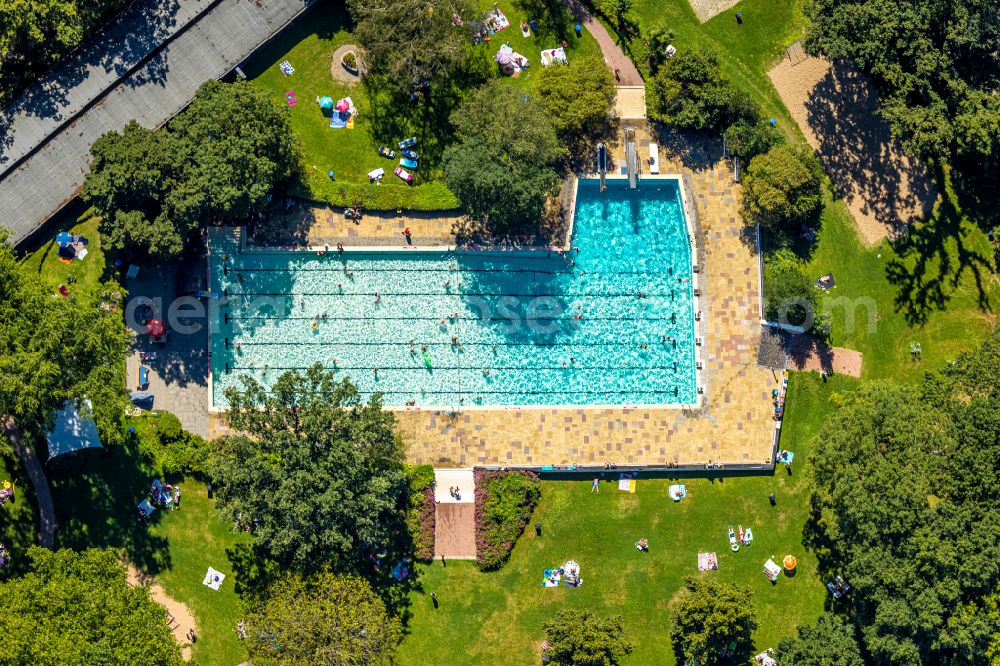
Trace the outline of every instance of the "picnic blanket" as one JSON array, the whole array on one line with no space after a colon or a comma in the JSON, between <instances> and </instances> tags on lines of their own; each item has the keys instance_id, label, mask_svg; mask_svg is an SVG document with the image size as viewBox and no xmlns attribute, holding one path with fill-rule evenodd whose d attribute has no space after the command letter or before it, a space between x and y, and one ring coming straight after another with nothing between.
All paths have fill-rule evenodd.
<instances>
[{"instance_id":1,"label":"picnic blanket","mask_svg":"<svg viewBox=\"0 0 1000 666\"><path fill-rule=\"evenodd\" d=\"M717 570L718 568L718 563L716 553L713 552L709 553L698 553L698 571Z\"/></svg>"},{"instance_id":2,"label":"picnic blanket","mask_svg":"<svg viewBox=\"0 0 1000 666\"><path fill-rule=\"evenodd\" d=\"M150 503L148 499L144 499L138 506L143 515L148 518L155 511L155 507Z\"/></svg>"},{"instance_id":3,"label":"picnic blanket","mask_svg":"<svg viewBox=\"0 0 1000 666\"><path fill-rule=\"evenodd\" d=\"M293 74L295 70L294 69L288 60L284 60L283 62L279 64L279 69L285 76L289 76Z\"/></svg>"},{"instance_id":4,"label":"picnic blanket","mask_svg":"<svg viewBox=\"0 0 1000 666\"><path fill-rule=\"evenodd\" d=\"M561 580L561 575L558 569L545 569L543 572L543 577L542 586L547 588L552 587L559 587Z\"/></svg>"},{"instance_id":5,"label":"picnic blanket","mask_svg":"<svg viewBox=\"0 0 1000 666\"><path fill-rule=\"evenodd\" d=\"M674 484L669 487L668 493L671 499L676 502L679 502L682 498L686 497L687 492L685 484Z\"/></svg>"},{"instance_id":6,"label":"picnic blanket","mask_svg":"<svg viewBox=\"0 0 1000 666\"><path fill-rule=\"evenodd\" d=\"M510 26L509 19L505 16L501 10L497 9L487 13L484 21L490 36L501 30Z\"/></svg>"},{"instance_id":7,"label":"picnic blanket","mask_svg":"<svg viewBox=\"0 0 1000 666\"><path fill-rule=\"evenodd\" d=\"M331 115L329 126L331 128L344 128L348 126L348 121L343 112L338 111L334 110Z\"/></svg>"},{"instance_id":8,"label":"picnic blanket","mask_svg":"<svg viewBox=\"0 0 1000 666\"><path fill-rule=\"evenodd\" d=\"M203 581L203 585L207 586L214 590L218 591L226 575L209 566L207 572Z\"/></svg>"},{"instance_id":9,"label":"picnic blanket","mask_svg":"<svg viewBox=\"0 0 1000 666\"><path fill-rule=\"evenodd\" d=\"M636 492L636 481L629 472L620 474L618 487L619 491L634 493Z\"/></svg>"},{"instance_id":10,"label":"picnic blanket","mask_svg":"<svg viewBox=\"0 0 1000 666\"><path fill-rule=\"evenodd\" d=\"M780 463L792 464L794 457L794 452L785 450L780 452L776 458L776 461Z\"/></svg>"}]
</instances>

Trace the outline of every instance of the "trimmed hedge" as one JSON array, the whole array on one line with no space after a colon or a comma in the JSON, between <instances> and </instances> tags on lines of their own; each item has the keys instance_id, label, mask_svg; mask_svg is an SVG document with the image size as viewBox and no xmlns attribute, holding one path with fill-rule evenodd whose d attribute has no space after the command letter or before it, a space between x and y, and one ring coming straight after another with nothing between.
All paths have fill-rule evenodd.
<instances>
[{"instance_id":1,"label":"trimmed hedge","mask_svg":"<svg viewBox=\"0 0 1000 666\"><path fill-rule=\"evenodd\" d=\"M436 511L434 497L434 490L431 484L434 480L434 471L431 465L407 466L410 494L410 506L407 516L407 526L412 538L414 549L414 560L430 561L434 558Z\"/></svg>"},{"instance_id":2,"label":"trimmed hedge","mask_svg":"<svg viewBox=\"0 0 1000 666\"><path fill-rule=\"evenodd\" d=\"M442 181L434 180L413 186L389 184L384 185L344 183L329 179L326 174L309 168L307 175L306 184L292 187L292 195L311 199L328 204L333 207L348 207L361 200L363 208L371 210L395 210L399 209L429 211L454 210L460 207L456 197ZM396 178L391 171L387 171L385 179Z\"/></svg>"},{"instance_id":3,"label":"trimmed hedge","mask_svg":"<svg viewBox=\"0 0 1000 666\"><path fill-rule=\"evenodd\" d=\"M482 571L497 570L507 561L513 548L528 522L541 495L540 481L535 473L524 471L494 471L476 470L475 475L475 524L476 530L477 564Z\"/></svg>"}]
</instances>

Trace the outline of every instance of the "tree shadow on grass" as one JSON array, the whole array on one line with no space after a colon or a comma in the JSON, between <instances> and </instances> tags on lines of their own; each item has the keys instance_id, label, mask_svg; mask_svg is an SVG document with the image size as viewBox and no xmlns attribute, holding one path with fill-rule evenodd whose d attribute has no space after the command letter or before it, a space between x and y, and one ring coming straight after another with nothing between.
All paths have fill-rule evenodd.
<instances>
[{"instance_id":1,"label":"tree shadow on grass","mask_svg":"<svg viewBox=\"0 0 1000 666\"><path fill-rule=\"evenodd\" d=\"M416 137L421 173L438 168L442 163L444 151L454 138L454 131L450 119L452 113L468 95L486 82L494 71L495 66L488 51L470 47L465 67L449 75L439 75L418 91L416 86L403 86L373 72L365 77L364 84L370 97L369 131L373 145L387 145L398 152L397 142L412 136ZM415 99L410 96L414 92L419 92Z\"/></svg>"},{"instance_id":2,"label":"tree shadow on grass","mask_svg":"<svg viewBox=\"0 0 1000 666\"><path fill-rule=\"evenodd\" d=\"M47 466L57 517L56 546L77 549L92 547L122 548L129 560L147 574L154 575L171 566L167 539L150 534L147 522L155 523L162 518L162 509L157 509L148 521L139 520L137 506L148 494L151 480L154 476L152 462L138 451L136 442L131 437L123 445L101 451L91 450L59 457Z\"/></svg>"},{"instance_id":3,"label":"tree shadow on grass","mask_svg":"<svg viewBox=\"0 0 1000 666\"><path fill-rule=\"evenodd\" d=\"M978 307L985 312L992 311L987 285L990 280L990 273L997 269L992 259L975 248L969 234L974 227L956 207L948 191L945 174L938 169L938 188L945 194L939 198L937 209L929 219L910 228L909 232L894 241L893 246L898 256L889 261L886 271L889 282L898 289L895 299L896 308L910 325L924 324L933 312L945 309L967 272L971 272L976 287Z\"/></svg>"},{"instance_id":4,"label":"tree shadow on grass","mask_svg":"<svg viewBox=\"0 0 1000 666\"><path fill-rule=\"evenodd\" d=\"M536 38L560 43L570 37L570 25L573 20L580 20L563 0L514 0L515 7L523 12L529 22L535 20L539 28L532 31ZM579 3L571 3L580 8Z\"/></svg>"}]
</instances>

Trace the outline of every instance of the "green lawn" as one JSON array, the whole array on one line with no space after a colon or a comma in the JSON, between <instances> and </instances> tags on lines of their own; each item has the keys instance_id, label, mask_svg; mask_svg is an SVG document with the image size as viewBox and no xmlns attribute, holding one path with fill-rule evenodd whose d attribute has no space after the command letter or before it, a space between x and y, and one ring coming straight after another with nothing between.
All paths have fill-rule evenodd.
<instances>
[{"instance_id":1,"label":"green lawn","mask_svg":"<svg viewBox=\"0 0 1000 666\"><path fill-rule=\"evenodd\" d=\"M831 311L832 343L864 352L863 377L872 379L892 377L916 381L925 371L934 369L981 341L996 322L993 310L1000 301L1000 281L992 265L992 251L986 236L967 219L940 211L912 231L910 239L894 247L887 241L872 249L863 247L845 205L839 201L826 206L816 247L804 267L810 279L832 271L837 283L826 302ZM921 359L912 358L909 343L918 342L922 348Z\"/></svg>"},{"instance_id":2,"label":"green lawn","mask_svg":"<svg viewBox=\"0 0 1000 666\"><path fill-rule=\"evenodd\" d=\"M609 476L598 495L590 495L590 481L544 481L542 499L531 521L543 523L543 536L538 539L530 528L518 543L508 564L498 573L480 573L471 562L439 562L420 568L419 591L413 594L408 634L400 650L400 663L413 665L445 662L537 664L543 621L562 607L587 608L603 614L621 614L636 650L628 664L673 664L669 633L669 607L686 574L697 573L697 552L716 551L720 570L701 574L751 587L760 624L755 640L760 649L775 645L782 637L793 633L796 625L810 622L822 612L827 595L814 556L802 546L802 533L808 514L810 488L805 473L811 441L824 417L832 410L830 394L853 389L857 381L838 377L823 385L815 375L795 373L791 381L783 446L797 452L793 476L781 469L776 475L685 479L689 496L677 505L667 498L668 479L639 479L635 495L620 493ZM540 586L542 570L562 563L571 558L581 563L584 585L578 589L545 589ZM772 585L761 573L764 561L773 555L777 559L791 553L799 559L798 574ZM754 529L753 545L734 554L728 549L727 527L740 525ZM650 553L640 554L632 544L640 537L649 538ZM435 591L441 606L435 610L429 598ZM777 508L769 505L768 494L777 494Z\"/></svg>"},{"instance_id":3,"label":"green lawn","mask_svg":"<svg viewBox=\"0 0 1000 666\"><path fill-rule=\"evenodd\" d=\"M89 451L75 458L57 460L48 470L57 516L56 546L80 549L91 547L109 547L121 549L129 560L159 580L169 595L189 606L197 619L199 639L193 651L198 663L231 666L244 660L246 656L233 631L237 618L236 579L227 549L247 540L245 536L233 532L229 524L222 521L207 496L204 484L191 478L180 480L183 492L181 509L172 512L156 511L148 522L138 520L135 507L148 493L150 481L156 476L153 461L139 452L132 441L105 452ZM216 593L200 583L209 565L227 574L221 590Z\"/></svg>"},{"instance_id":4,"label":"green lawn","mask_svg":"<svg viewBox=\"0 0 1000 666\"><path fill-rule=\"evenodd\" d=\"M251 58L242 69L251 80L273 92L274 98L284 105L285 93L294 91L298 103L290 108L292 127L303 148L306 183L302 194L335 205L348 205L360 198L366 207L377 209L403 208L427 210L456 209L458 202L442 181L441 156L448 142L447 113L470 89L460 81L444 83L432 90L437 106L444 105L431 114L425 105L393 102L388 92L361 83L348 85L333 81L331 74L332 55L338 47L352 43L348 18L342 3L329 0L316 7ZM529 87L534 71L541 67L538 54L543 46L557 46L555 33L543 32L542 38L522 38L518 25L526 16L507 1L498 3L513 24L488 42L472 47L480 70L492 76L500 75L492 57L504 41L531 60L533 66L512 84ZM421 160L414 187L407 186L391 173L399 162L377 156L378 145L394 147L397 141L410 136L418 136ZM354 129L330 129L328 120L315 101L318 97L329 96L336 100L349 95L359 110ZM600 53L596 43L586 32L583 39L570 38L569 58ZM380 166L388 172L380 186L369 185L366 173ZM277 67L286 58L295 67L294 75L286 78ZM567 14L562 16L564 33L572 34L572 22ZM484 14L494 3L480 0ZM336 174L333 182L326 175L331 169Z\"/></svg>"},{"instance_id":5,"label":"green lawn","mask_svg":"<svg viewBox=\"0 0 1000 666\"><path fill-rule=\"evenodd\" d=\"M246 535L234 533L231 524L223 522L215 510L213 501L208 499L204 483L187 478L182 484L183 491L181 509L160 516L161 520L151 526L150 533L165 540L169 546L170 566L157 573L158 580L170 596L185 603L194 614L198 628L198 640L193 647L193 658L198 664L225 666L232 666L246 660L247 655L234 630L239 617L239 597L235 591L236 576L226 551L236 544L250 541ZM218 592L201 584L208 565L228 575Z\"/></svg>"},{"instance_id":6,"label":"green lawn","mask_svg":"<svg viewBox=\"0 0 1000 666\"><path fill-rule=\"evenodd\" d=\"M105 273L105 264L98 227L98 219L88 211L75 224L65 230L71 233L82 235L88 239L88 255L82 260L66 263L58 257L58 247L53 238L22 260L22 265L29 275L37 276L46 285L54 289L61 283L67 284L71 292L75 289L87 290L98 285Z\"/></svg>"},{"instance_id":7,"label":"green lawn","mask_svg":"<svg viewBox=\"0 0 1000 666\"><path fill-rule=\"evenodd\" d=\"M28 548L35 543L37 527L37 519L34 508L36 503L32 486L16 456L8 446L6 440L0 447L0 482L9 481L14 484L15 497L13 502L8 502L0 508L0 543L4 544L11 555L11 565L0 571L0 579L24 572L25 554Z\"/></svg>"},{"instance_id":8,"label":"green lawn","mask_svg":"<svg viewBox=\"0 0 1000 666\"><path fill-rule=\"evenodd\" d=\"M784 49L802 36L805 25L801 0L745 0L703 24L699 22L687 0L635 0L634 11L643 34L655 27L665 27L675 34L672 43L680 50L700 49L713 51L719 55L720 67L736 86L749 92L761 105L763 114L780 119L779 127L791 138L800 138L801 134L767 76L767 71L784 53ZM624 47L636 60L646 77L645 48L638 39ZM743 13L744 25L738 25L735 20L737 10Z\"/></svg>"}]
</instances>

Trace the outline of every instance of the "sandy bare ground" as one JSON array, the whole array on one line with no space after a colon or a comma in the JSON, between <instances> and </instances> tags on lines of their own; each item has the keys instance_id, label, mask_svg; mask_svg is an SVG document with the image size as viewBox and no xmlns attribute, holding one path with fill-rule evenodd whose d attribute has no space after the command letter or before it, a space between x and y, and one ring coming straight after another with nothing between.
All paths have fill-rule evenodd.
<instances>
[{"instance_id":1,"label":"sandy bare ground","mask_svg":"<svg viewBox=\"0 0 1000 666\"><path fill-rule=\"evenodd\" d=\"M443 556L449 559L472 559L476 558L474 503L436 503L435 540L435 557L439 558Z\"/></svg>"},{"instance_id":2,"label":"sandy bare ground","mask_svg":"<svg viewBox=\"0 0 1000 666\"><path fill-rule=\"evenodd\" d=\"M193 615L186 605L169 597L160 584L150 579L133 565L129 564L127 568L128 572L127 579L130 585L147 585L152 600L166 608L169 615L173 620L170 624L171 630L178 643L182 645L182 655L185 660L191 660L191 649L187 634L189 630L196 631L196 623Z\"/></svg>"},{"instance_id":3,"label":"sandy bare ground","mask_svg":"<svg viewBox=\"0 0 1000 666\"><path fill-rule=\"evenodd\" d=\"M688 0L691 6L700 22L703 23L718 14L736 5L739 0Z\"/></svg>"},{"instance_id":4,"label":"sandy bare ground","mask_svg":"<svg viewBox=\"0 0 1000 666\"><path fill-rule=\"evenodd\" d=\"M811 336L799 335L794 337L791 347L788 352L788 359L791 367L800 371L811 371L818 372L825 371L829 373L857 377L861 376L863 361L863 353L845 348L831 347Z\"/></svg>"},{"instance_id":5,"label":"sandy bare ground","mask_svg":"<svg viewBox=\"0 0 1000 666\"><path fill-rule=\"evenodd\" d=\"M824 59L809 57L794 66L786 57L768 73L786 106L821 159L834 185L849 207L864 243L874 245L892 232L929 214L936 193L924 165L904 155L896 142L892 140L887 123L876 115L877 93L866 76L845 62L832 63Z\"/></svg>"}]
</instances>

